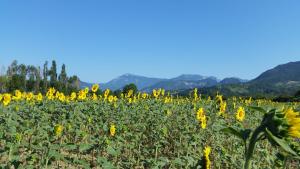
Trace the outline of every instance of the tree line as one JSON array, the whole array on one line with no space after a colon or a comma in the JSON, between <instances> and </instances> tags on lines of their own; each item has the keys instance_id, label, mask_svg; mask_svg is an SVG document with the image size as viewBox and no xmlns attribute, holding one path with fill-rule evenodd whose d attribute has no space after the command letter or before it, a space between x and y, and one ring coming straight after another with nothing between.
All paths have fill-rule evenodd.
<instances>
[{"instance_id":1,"label":"tree line","mask_svg":"<svg viewBox=\"0 0 300 169\"><path fill-rule=\"evenodd\" d=\"M49 87L53 87L58 90L67 94L75 91L79 90L79 78L75 75L68 77L66 70L66 66L64 63L61 68L61 71L58 75L57 70L57 65L55 60L52 61L50 70L48 66L48 61L45 62L41 70L40 66L27 65L23 64L18 64L18 61L14 60L8 67L6 72L0 75L0 92L12 92L17 89L28 92L40 93L46 93Z\"/></svg>"}]
</instances>

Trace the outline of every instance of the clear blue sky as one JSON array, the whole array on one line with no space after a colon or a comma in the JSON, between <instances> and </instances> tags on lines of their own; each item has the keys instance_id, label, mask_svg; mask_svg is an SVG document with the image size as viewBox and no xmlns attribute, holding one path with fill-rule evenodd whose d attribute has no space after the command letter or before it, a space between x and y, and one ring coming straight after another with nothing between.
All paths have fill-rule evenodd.
<instances>
[{"instance_id":1,"label":"clear blue sky","mask_svg":"<svg viewBox=\"0 0 300 169\"><path fill-rule=\"evenodd\" d=\"M213 75L219 78L234 76L249 79L256 77L262 72L279 64L300 59L300 0L177 0L79 0L22 0L18 1L12 0L1 0L0 5L0 65L8 66L15 58L21 63L37 65L42 65L46 59L50 61L54 59L60 64L65 63L69 74L77 74L83 81L94 82L105 82L124 73L130 73L153 77L164 77L169 78L185 73L208 75Z\"/></svg>"}]
</instances>

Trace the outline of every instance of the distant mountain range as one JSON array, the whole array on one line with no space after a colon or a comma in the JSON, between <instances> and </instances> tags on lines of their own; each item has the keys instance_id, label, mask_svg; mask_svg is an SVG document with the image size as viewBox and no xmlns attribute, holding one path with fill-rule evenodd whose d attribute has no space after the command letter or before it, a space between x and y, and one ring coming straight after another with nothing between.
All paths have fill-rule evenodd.
<instances>
[{"instance_id":1,"label":"distant mountain range","mask_svg":"<svg viewBox=\"0 0 300 169\"><path fill-rule=\"evenodd\" d=\"M237 84L242 83L247 81L237 78L226 78L220 81L220 80L213 76L207 76L188 74L184 74L174 78L168 79L156 78L152 78L131 74L124 74L106 83L100 83L99 86L100 84L102 90L108 89L115 90L121 89L126 85L132 83L133 83L137 86L139 90L148 92L153 90L154 89L159 88L163 88L167 90L182 90L191 89L199 87L209 87L214 86L220 83L221 84ZM90 87L94 84L91 83L83 82L81 80L80 85L81 88Z\"/></svg>"},{"instance_id":2,"label":"distant mountain range","mask_svg":"<svg viewBox=\"0 0 300 169\"><path fill-rule=\"evenodd\" d=\"M272 69L268 70L264 72L256 78L252 80L246 80L234 77L225 78L220 80L213 76L206 76L190 74L184 74L174 78L169 79L157 78L152 78L131 74L125 74L118 77L106 83L100 83L101 89L103 90L108 88L112 90L116 90L121 89L126 85L132 83L136 84L139 90L149 92L156 88L163 88L167 90L180 92L187 93L192 89L196 88L200 88L203 93L211 94L219 91L227 95L239 95L243 96L256 95L263 94L261 95L271 94L269 95L278 94L291 94L296 91L300 89L300 61L279 65ZM82 82L80 84L81 88L87 87L91 87L92 83Z\"/></svg>"},{"instance_id":3,"label":"distant mountain range","mask_svg":"<svg viewBox=\"0 0 300 169\"><path fill-rule=\"evenodd\" d=\"M141 90L148 92L153 90L154 89L159 88L163 88L166 90L181 90L192 89L200 87L208 87L213 86L217 84L219 80L215 77L211 76L208 77L199 75L193 75L185 74L174 78L162 81Z\"/></svg>"},{"instance_id":4,"label":"distant mountain range","mask_svg":"<svg viewBox=\"0 0 300 169\"><path fill-rule=\"evenodd\" d=\"M300 61L295 62L290 62L285 64L279 65L271 69L264 72L256 78L245 83L237 84L228 84L218 85L201 89L201 92L209 95L213 95L218 91L223 94L229 96L242 96L265 97L289 96L294 96L296 92L300 90ZM187 93L191 92L186 90L182 93L188 94Z\"/></svg>"}]
</instances>

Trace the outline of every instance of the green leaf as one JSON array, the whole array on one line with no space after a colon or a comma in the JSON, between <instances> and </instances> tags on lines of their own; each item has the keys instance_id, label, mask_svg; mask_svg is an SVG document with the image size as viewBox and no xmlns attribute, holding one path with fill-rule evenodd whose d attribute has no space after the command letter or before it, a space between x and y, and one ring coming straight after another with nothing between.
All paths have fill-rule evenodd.
<instances>
[{"instance_id":1,"label":"green leaf","mask_svg":"<svg viewBox=\"0 0 300 169\"><path fill-rule=\"evenodd\" d=\"M168 129L165 125L162 129L164 135L167 135L168 133Z\"/></svg>"},{"instance_id":2,"label":"green leaf","mask_svg":"<svg viewBox=\"0 0 300 169\"><path fill-rule=\"evenodd\" d=\"M51 158L53 157L54 158L58 160L62 159L65 157L57 151L53 150L50 150L48 154L48 157Z\"/></svg>"},{"instance_id":3,"label":"green leaf","mask_svg":"<svg viewBox=\"0 0 300 169\"><path fill-rule=\"evenodd\" d=\"M108 162L103 163L102 166L104 168L109 169L113 169L116 167L114 167L112 163L111 165L111 163L107 161Z\"/></svg>"},{"instance_id":4,"label":"green leaf","mask_svg":"<svg viewBox=\"0 0 300 169\"><path fill-rule=\"evenodd\" d=\"M244 141L245 141L249 138L251 131L250 129L242 130L240 130L240 131L232 127L229 127L225 128L219 131L232 134L238 137Z\"/></svg>"},{"instance_id":5,"label":"green leaf","mask_svg":"<svg viewBox=\"0 0 300 169\"><path fill-rule=\"evenodd\" d=\"M63 148L70 151L73 150L74 150L78 147L74 144L67 144L63 145Z\"/></svg>"},{"instance_id":6,"label":"green leaf","mask_svg":"<svg viewBox=\"0 0 300 169\"><path fill-rule=\"evenodd\" d=\"M87 144L80 144L79 147L79 151L82 152L88 151L92 146L93 145Z\"/></svg>"},{"instance_id":7,"label":"green leaf","mask_svg":"<svg viewBox=\"0 0 300 169\"><path fill-rule=\"evenodd\" d=\"M81 165L83 168L90 168L90 166L88 162L84 160L80 159L74 159L74 163Z\"/></svg>"},{"instance_id":8,"label":"green leaf","mask_svg":"<svg viewBox=\"0 0 300 169\"><path fill-rule=\"evenodd\" d=\"M113 147L109 146L107 148L107 153L113 156L116 156L120 154L120 152L116 151Z\"/></svg>"},{"instance_id":9,"label":"green leaf","mask_svg":"<svg viewBox=\"0 0 300 169\"><path fill-rule=\"evenodd\" d=\"M278 144L282 149L289 153L293 155L298 156L296 152L290 148L290 147L286 141L275 136L267 129L264 131L266 131L268 138L272 140Z\"/></svg>"},{"instance_id":10,"label":"green leaf","mask_svg":"<svg viewBox=\"0 0 300 169\"><path fill-rule=\"evenodd\" d=\"M249 138L252 131L251 129L244 129L246 130L241 130L243 138L243 140L247 140Z\"/></svg>"},{"instance_id":11,"label":"green leaf","mask_svg":"<svg viewBox=\"0 0 300 169\"><path fill-rule=\"evenodd\" d=\"M253 106L249 106L248 108L254 110L255 110L264 114L268 113L267 112L267 111L260 107Z\"/></svg>"},{"instance_id":12,"label":"green leaf","mask_svg":"<svg viewBox=\"0 0 300 169\"><path fill-rule=\"evenodd\" d=\"M173 162L175 163L173 164L176 164L180 166L183 166L184 164L180 158L176 158Z\"/></svg>"},{"instance_id":13,"label":"green leaf","mask_svg":"<svg viewBox=\"0 0 300 169\"><path fill-rule=\"evenodd\" d=\"M114 164L112 164L108 161L106 157L99 157L98 156L97 161L102 167L107 169L111 169L116 168L112 165Z\"/></svg>"}]
</instances>

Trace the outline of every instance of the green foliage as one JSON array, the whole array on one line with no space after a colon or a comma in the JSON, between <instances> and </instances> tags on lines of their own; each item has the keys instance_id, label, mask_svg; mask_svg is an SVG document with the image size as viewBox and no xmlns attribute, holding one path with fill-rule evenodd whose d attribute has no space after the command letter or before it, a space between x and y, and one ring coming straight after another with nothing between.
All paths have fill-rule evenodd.
<instances>
[{"instance_id":1,"label":"green foliage","mask_svg":"<svg viewBox=\"0 0 300 169\"><path fill-rule=\"evenodd\" d=\"M300 90L296 92L295 95L296 97L300 97Z\"/></svg>"},{"instance_id":2,"label":"green foliage","mask_svg":"<svg viewBox=\"0 0 300 169\"><path fill-rule=\"evenodd\" d=\"M67 80L68 80L67 78L66 67L64 63L62 66L61 72L58 78L60 84L58 89L63 92L66 93L67 85Z\"/></svg>"},{"instance_id":3,"label":"green foliage","mask_svg":"<svg viewBox=\"0 0 300 169\"><path fill-rule=\"evenodd\" d=\"M8 92L9 91L11 92L18 89L24 90L25 89L25 85L23 81L23 77L21 75L15 74L13 75L12 75L7 83Z\"/></svg>"},{"instance_id":4,"label":"green foliage","mask_svg":"<svg viewBox=\"0 0 300 169\"><path fill-rule=\"evenodd\" d=\"M0 166L4 168L95 168L190 168L196 167L203 154L203 148L208 145L213 148L210 157L212 164L212 168L241 168L244 158L245 149L241 146L242 142L237 139L248 140L253 134L246 128L256 128L260 123L266 111L274 108L281 109L283 105L287 107L294 106L299 108L299 104L285 103L275 103L260 100L251 102L247 108L244 100L235 100L227 97L227 108L224 117L218 116L219 109L217 101L205 99L194 101L194 99L182 98L175 99L167 104L163 98L156 98L139 99L135 102L129 103L128 98L120 98L112 103L102 98L95 101L90 100L82 101L62 102L58 100L49 100L45 99L41 102L32 102L24 100L18 101L12 101L6 108L0 103ZM280 147L271 149L271 145L266 139L256 144L257 150L254 156L252 166L256 168L271 168L282 159L291 157L278 158L275 154L281 151ZM207 117L207 129L202 129L196 118L196 112L201 106L204 110ZM243 122L238 122L235 118L234 102L237 106L245 106L246 118ZM110 124L116 124L116 136L110 136ZM60 136L55 134L55 128L58 124L63 126ZM294 159L286 165L291 168L299 163ZM223 130L234 135L220 133L224 125L232 126Z\"/></svg>"},{"instance_id":5,"label":"green foliage","mask_svg":"<svg viewBox=\"0 0 300 169\"><path fill-rule=\"evenodd\" d=\"M264 114L260 125L258 125L252 133L252 129L239 129L232 127L228 127L221 130L223 132L228 133L237 137L243 140L245 150L244 155L245 159L244 168L248 169L252 168L251 162L253 157L255 153L256 144L263 140L267 138L274 149L278 147L284 151L279 153L279 157L277 154L277 162L274 164L277 165L278 160L286 160L286 158L281 158L289 156L295 159L300 159L299 154L293 148L298 150L299 144L293 144L291 147L291 143L292 138L288 135L290 128L299 130L299 122L300 118L294 115L299 113L293 111L293 109L288 109L288 113L281 112L284 110L278 111L275 109L271 109L269 112L260 107L252 106L251 105L251 109L259 112ZM287 125L287 121L291 121L291 123ZM284 165L286 167L286 161Z\"/></svg>"},{"instance_id":6,"label":"green foliage","mask_svg":"<svg viewBox=\"0 0 300 169\"><path fill-rule=\"evenodd\" d=\"M123 92L124 94L128 93L131 89L132 90L134 95L135 94L136 94L138 90L136 85L134 83L130 83L132 84L129 84L125 86L124 85Z\"/></svg>"},{"instance_id":7,"label":"green foliage","mask_svg":"<svg viewBox=\"0 0 300 169\"><path fill-rule=\"evenodd\" d=\"M123 90L116 90L112 93L119 98L121 97L122 91Z\"/></svg>"},{"instance_id":8,"label":"green foliage","mask_svg":"<svg viewBox=\"0 0 300 169\"><path fill-rule=\"evenodd\" d=\"M36 67L32 65L27 66L23 64L19 65L17 61L13 61L13 63L8 67L7 74L0 77L0 91L4 91L13 92L17 89L23 91L31 91L35 93L46 93L49 87L54 87L64 93L70 93L79 89L79 78L76 76L67 77L66 67L64 63L62 66L61 72L58 79L57 81L56 62L53 60L51 68L48 72L48 62L45 62L43 67L42 74L40 67ZM50 81L47 79L50 75Z\"/></svg>"},{"instance_id":9,"label":"green foliage","mask_svg":"<svg viewBox=\"0 0 300 169\"><path fill-rule=\"evenodd\" d=\"M53 87L58 88L57 79L57 69L56 62L54 59L52 62L52 65L49 72L50 78L50 86Z\"/></svg>"}]
</instances>

